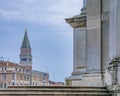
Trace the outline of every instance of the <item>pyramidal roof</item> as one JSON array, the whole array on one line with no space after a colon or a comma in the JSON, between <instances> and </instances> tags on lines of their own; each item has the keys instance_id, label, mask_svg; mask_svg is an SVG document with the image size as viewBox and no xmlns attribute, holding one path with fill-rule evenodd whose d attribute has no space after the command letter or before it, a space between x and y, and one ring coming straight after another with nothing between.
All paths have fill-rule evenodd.
<instances>
[{"instance_id":1,"label":"pyramidal roof","mask_svg":"<svg viewBox=\"0 0 120 96\"><path fill-rule=\"evenodd\" d=\"M25 28L25 33L22 44L21 48L31 48L28 37L27 32L27 30Z\"/></svg>"}]
</instances>

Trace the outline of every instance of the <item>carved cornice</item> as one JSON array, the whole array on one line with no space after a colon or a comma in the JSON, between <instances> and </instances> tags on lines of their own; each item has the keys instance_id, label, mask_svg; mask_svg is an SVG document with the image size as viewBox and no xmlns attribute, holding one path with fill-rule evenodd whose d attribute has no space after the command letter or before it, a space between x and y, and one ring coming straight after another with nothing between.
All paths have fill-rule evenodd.
<instances>
[{"instance_id":1,"label":"carved cornice","mask_svg":"<svg viewBox=\"0 0 120 96\"><path fill-rule=\"evenodd\" d=\"M74 28L82 27L86 27L86 16L74 16L73 18L69 18L65 19L68 24L69 24Z\"/></svg>"}]
</instances>

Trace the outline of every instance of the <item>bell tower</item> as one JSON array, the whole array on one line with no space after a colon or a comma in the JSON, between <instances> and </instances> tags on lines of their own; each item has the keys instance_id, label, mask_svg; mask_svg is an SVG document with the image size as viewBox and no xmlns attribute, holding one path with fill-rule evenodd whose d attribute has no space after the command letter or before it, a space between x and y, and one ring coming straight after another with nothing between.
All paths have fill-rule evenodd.
<instances>
[{"instance_id":1,"label":"bell tower","mask_svg":"<svg viewBox=\"0 0 120 96\"><path fill-rule=\"evenodd\" d=\"M32 59L31 48L28 37L26 28L25 31L25 32L23 40L20 51L20 65L25 66L27 70L32 70Z\"/></svg>"}]
</instances>

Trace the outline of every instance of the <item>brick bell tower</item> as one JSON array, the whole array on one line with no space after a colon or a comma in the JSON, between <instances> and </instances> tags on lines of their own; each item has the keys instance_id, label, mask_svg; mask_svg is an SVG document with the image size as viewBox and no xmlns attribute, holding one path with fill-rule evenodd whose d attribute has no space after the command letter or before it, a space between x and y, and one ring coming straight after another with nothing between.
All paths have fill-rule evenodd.
<instances>
[{"instance_id":1,"label":"brick bell tower","mask_svg":"<svg viewBox=\"0 0 120 96\"><path fill-rule=\"evenodd\" d=\"M25 31L25 32L23 40L20 51L20 64L21 66L25 66L27 70L28 71L32 70L32 59L31 48L28 37L26 28Z\"/></svg>"}]
</instances>

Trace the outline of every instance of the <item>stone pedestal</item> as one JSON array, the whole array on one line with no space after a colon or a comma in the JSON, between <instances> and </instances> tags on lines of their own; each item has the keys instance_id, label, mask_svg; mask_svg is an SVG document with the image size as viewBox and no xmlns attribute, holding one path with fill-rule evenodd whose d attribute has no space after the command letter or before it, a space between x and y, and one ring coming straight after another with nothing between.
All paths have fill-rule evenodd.
<instances>
[{"instance_id":1,"label":"stone pedestal","mask_svg":"<svg viewBox=\"0 0 120 96\"><path fill-rule=\"evenodd\" d=\"M95 73L91 73L87 74L83 74L79 75L81 74L77 75L73 75L70 77L66 79L69 80L70 83L69 86L90 86L94 87L97 86L102 87L103 86L102 77L101 79L101 74L97 73L99 74Z\"/></svg>"},{"instance_id":2,"label":"stone pedestal","mask_svg":"<svg viewBox=\"0 0 120 96\"><path fill-rule=\"evenodd\" d=\"M87 3L84 4L86 4L81 11L81 14L79 15L77 15L72 18L70 18L66 19L67 23L68 23L73 27L74 31L73 30L74 38L74 47L73 66L73 70L72 75L68 78L66 79L71 81L71 85L74 86L103 86L102 82L101 65L101 29L101 6L101 0L87 0Z\"/></svg>"}]
</instances>

